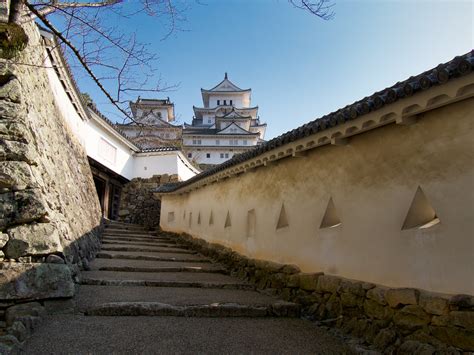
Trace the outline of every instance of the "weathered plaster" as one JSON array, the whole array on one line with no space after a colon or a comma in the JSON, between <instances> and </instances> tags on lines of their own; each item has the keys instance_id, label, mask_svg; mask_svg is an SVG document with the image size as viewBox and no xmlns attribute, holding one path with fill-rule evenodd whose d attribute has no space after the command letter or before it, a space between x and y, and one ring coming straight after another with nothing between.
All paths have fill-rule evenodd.
<instances>
[{"instance_id":1,"label":"weathered plaster","mask_svg":"<svg viewBox=\"0 0 474 355\"><path fill-rule=\"evenodd\" d=\"M288 157L217 182L191 190L192 186L172 194L164 194L162 198L162 217L173 211L178 217L172 222L161 218L161 228L176 232L185 232L212 242L219 242L251 257L296 264L308 272L322 272L392 286L416 287L438 292L474 294L474 285L471 274L474 264L472 257L474 221L472 215L474 196L472 185L474 178L474 141L472 122L474 99L467 98L442 107L426 110L418 115L417 123L410 125L390 124L349 138L346 145L326 145L307 151L304 157ZM401 230L407 213L419 185L423 190L441 222L431 228ZM343 224L333 228L320 229L321 221L330 197ZM253 209L256 215L256 238L247 238L247 212ZM276 229L282 202L285 206L289 227ZM188 213L196 217L200 211L203 221L207 221L212 209L214 224L192 222L189 228ZM232 227L223 228L228 210L232 218ZM186 219L180 218L186 210Z\"/></svg>"}]
</instances>

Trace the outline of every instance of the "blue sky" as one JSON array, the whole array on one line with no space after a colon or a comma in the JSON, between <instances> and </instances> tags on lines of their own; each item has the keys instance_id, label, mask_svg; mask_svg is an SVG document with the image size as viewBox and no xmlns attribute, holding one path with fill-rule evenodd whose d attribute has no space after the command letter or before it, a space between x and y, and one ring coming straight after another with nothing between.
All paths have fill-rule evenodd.
<instances>
[{"instance_id":1,"label":"blue sky","mask_svg":"<svg viewBox=\"0 0 474 355\"><path fill-rule=\"evenodd\" d=\"M300 10L294 9L286 0L201 0L200 4L191 2L186 14L187 21L181 25L187 30L177 32L164 41L160 40L164 32L160 19L137 16L123 24L136 31L140 41L150 43L150 50L156 51L160 58L157 67L162 79L169 84L179 84L178 88L156 96L172 98L180 123L192 121L192 105L201 106L200 88L211 88L222 80L226 71L234 83L242 88L252 88L252 103L258 105L261 120L268 124L266 139L270 139L313 119L333 111L404 79L449 60L474 48L473 1L464 0L429 1L415 0L387 1L383 0L337 1L334 8L336 15L332 21L324 21ZM81 91L90 92L102 112L114 120L114 111L93 85L85 79L79 79ZM151 93L141 95L151 99Z\"/></svg>"}]
</instances>

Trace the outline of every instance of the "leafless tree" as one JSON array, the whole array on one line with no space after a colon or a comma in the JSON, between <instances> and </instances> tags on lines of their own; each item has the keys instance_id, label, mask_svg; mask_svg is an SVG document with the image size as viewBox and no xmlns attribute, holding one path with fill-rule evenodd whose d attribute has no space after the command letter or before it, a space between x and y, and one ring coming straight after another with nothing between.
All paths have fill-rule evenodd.
<instances>
[{"instance_id":1,"label":"leafless tree","mask_svg":"<svg viewBox=\"0 0 474 355\"><path fill-rule=\"evenodd\" d=\"M112 25L108 19L111 15L129 19L141 13L159 18L161 26L165 29L163 39L180 30L185 20L185 13L189 6L189 0L135 0L126 2L122 0L93 0L87 1L75 0L11 0L9 23L20 24L37 19L51 32L55 35L70 61L83 69L107 98L123 115L125 120L134 120L128 106L129 99L139 93L155 93L171 88L159 80L151 84L151 79L155 77L157 54L149 51L147 45L138 41L136 33L119 23ZM331 0L288 0L294 7L308 11L312 14L325 20L331 19L333 15Z\"/></svg>"}]
</instances>

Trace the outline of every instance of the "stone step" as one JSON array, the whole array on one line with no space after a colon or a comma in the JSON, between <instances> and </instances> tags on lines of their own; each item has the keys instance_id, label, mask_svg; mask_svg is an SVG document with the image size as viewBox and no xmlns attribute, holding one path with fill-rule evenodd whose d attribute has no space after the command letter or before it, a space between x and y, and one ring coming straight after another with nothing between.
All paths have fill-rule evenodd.
<instances>
[{"instance_id":1,"label":"stone step","mask_svg":"<svg viewBox=\"0 0 474 355\"><path fill-rule=\"evenodd\" d=\"M126 230L141 230L145 231L150 230L140 226L130 226L112 225L106 225L105 229L109 229Z\"/></svg>"},{"instance_id":2,"label":"stone step","mask_svg":"<svg viewBox=\"0 0 474 355\"><path fill-rule=\"evenodd\" d=\"M114 240L121 241L119 240L128 241L133 241L151 243L162 243L175 244L178 242L177 241L154 236L148 237L123 236L109 235L105 234L101 236L104 239Z\"/></svg>"},{"instance_id":3,"label":"stone step","mask_svg":"<svg viewBox=\"0 0 474 355\"><path fill-rule=\"evenodd\" d=\"M183 244L170 243L147 241L148 242L137 241L119 240L111 238L103 238L102 241L103 244L111 244L118 245L116 244L125 245L145 246L149 246L154 247L152 246L161 247L175 247L186 248L187 246Z\"/></svg>"},{"instance_id":4,"label":"stone step","mask_svg":"<svg viewBox=\"0 0 474 355\"><path fill-rule=\"evenodd\" d=\"M123 251L132 252L163 253L186 254L191 254L193 255L198 253L196 251L174 248L162 248L144 247L136 246L138 247L130 246L124 246L104 245L103 243L101 250L106 251Z\"/></svg>"},{"instance_id":5,"label":"stone step","mask_svg":"<svg viewBox=\"0 0 474 355\"><path fill-rule=\"evenodd\" d=\"M193 272L214 273L229 274L226 270L222 268L221 269L215 268L206 268L187 266L181 266L171 267L173 266L165 267L146 267L124 266L103 266L94 270L105 271L130 272L149 272L153 273L170 272Z\"/></svg>"},{"instance_id":6,"label":"stone step","mask_svg":"<svg viewBox=\"0 0 474 355\"><path fill-rule=\"evenodd\" d=\"M143 280L122 280L106 279L108 280L83 277L80 283L82 285L111 286L139 286L154 287L197 288L223 289L236 290L253 290L256 288L252 285L235 282L231 283L189 281L165 281Z\"/></svg>"},{"instance_id":7,"label":"stone step","mask_svg":"<svg viewBox=\"0 0 474 355\"><path fill-rule=\"evenodd\" d=\"M106 231L123 232L134 232L143 233L156 232L154 231L143 228L138 228L134 227L130 228L123 228L112 226L106 226L104 230Z\"/></svg>"},{"instance_id":8,"label":"stone step","mask_svg":"<svg viewBox=\"0 0 474 355\"><path fill-rule=\"evenodd\" d=\"M276 303L277 299L255 291L245 290L213 289L208 288L164 287L128 286L107 286L79 285L74 299L77 312L83 312L91 307L95 307L104 303L117 302L157 302L180 306L199 305L204 305L218 303L235 303L243 305L266 306Z\"/></svg>"},{"instance_id":9,"label":"stone step","mask_svg":"<svg viewBox=\"0 0 474 355\"><path fill-rule=\"evenodd\" d=\"M143 255L143 253L123 252L118 253L101 251L97 254L96 258L115 259L121 259L149 261L158 261L181 262L199 262L208 263L212 262L208 259L203 257L199 257L192 255L182 254L178 256L172 255L169 254L165 256L149 255Z\"/></svg>"},{"instance_id":10,"label":"stone step","mask_svg":"<svg viewBox=\"0 0 474 355\"><path fill-rule=\"evenodd\" d=\"M317 326L310 321L293 318L192 318L170 317L102 317L71 315L60 315L52 317L47 317L41 327L35 330L34 336L27 341L21 350L26 354L168 354L322 354L349 354L353 353L343 340L332 335L325 329Z\"/></svg>"},{"instance_id":11,"label":"stone step","mask_svg":"<svg viewBox=\"0 0 474 355\"><path fill-rule=\"evenodd\" d=\"M89 279L114 280L131 280L160 281L197 282L216 282L225 284L227 283L234 284L232 283L248 284L245 282L230 276L222 274L210 272L202 272L198 273L194 272L139 272L113 271L108 271L92 270L90 271L85 271L81 273L81 277Z\"/></svg>"},{"instance_id":12,"label":"stone step","mask_svg":"<svg viewBox=\"0 0 474 355\"><path fill-rule=\"evenodd\" d=\"M275 304L264 306L244 305L233 303L216 303L204 305L199 305L179 306L156 302L117 302L105 303L98 306L88 308L84 315L93 316L160 316L183 317L265 317L273 316L294 317L299 317L299 307L294 304L281 301Z\"/></svg>"},{"instance_id":13,"label":"stone step","mask_svg":"<svg viewBox=\"0 0 474 355\"><path fill-rule=\"evenodd\" d=\"M182 262L178 263L174 261L167 261L145 260L121 259L111 259L97 258L90 263L90 270L98 270L103 267L136 267L140 268L167 267L187 267L200 268L204 270L223 269L221 265L217 264L213 264L208 262L198 262L190 261Z\"/></svg>"},{"instance_id":14,"label":"stone step","mask_svg":"<svg viewBox=\"0 0 474 355\"><path fill-rule=\"evenodd\" d=\"M105 225L108 226L117 226L125 228L131 227L144 228L144 226L138 224L134 224L122 222L116 221L112 221L108 220L110 221L106 221Z\"/></svg>"},{"instance_id":15,"label":"stone step","mask_svg":"<svg viewBox=\"0 0 474 355\"><path fill-rule=\"evenodd\" d=\"M215 273L203 272L199 273L193 272L169 272L161 273L105 271L95 270L93 271L86 271L81 273L81 283L91 285L108 285L112 286L116 285L123 286L129 285L134 286L176 287L193 287L216 288L254 289L253 285L247 283L226 275Z\"/></svg>"},{"instance_id":16,"label":"stone step","mask_svg":"<svg viewBox=\"0 0 474 355\"><path fill-rule=\"evenodd\" d=\"M151 232L147 232L123 231L112 231L106 230L101 234L104 235L122 236L125 237L146 237L144 238L156 237L156 233Z\"/></svg>"}]
</instances>

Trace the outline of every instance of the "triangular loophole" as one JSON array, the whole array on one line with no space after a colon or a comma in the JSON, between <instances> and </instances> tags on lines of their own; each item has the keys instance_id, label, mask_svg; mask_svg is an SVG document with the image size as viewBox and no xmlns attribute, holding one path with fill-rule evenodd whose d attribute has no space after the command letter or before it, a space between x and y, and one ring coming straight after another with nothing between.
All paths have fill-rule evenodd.
<instances>
[{"instance_id":1,"label":"triangular loophole","mask_svg":"<svg viewBox=\"0 0 474 355\"><path fill-rule=\"evenodd\" d=\"M429 202L425 194L419 185L409 209L403 225L402 230L410 229L415 228L428 228L433 226L439 223L440 221L436 214L434 209Z\"/></svg>"},{"instance_id":2,"label":"triangular loophole","mask_svg":"<svg viewBox=\"0 0 474 355\"><path fill-rule=\"evenodd\" d=\"M284 204L282 204L282 205L276 229L278 229L286 227L289 225L287 216Z\"/></svg>"},{"instance_id":3,"label":"triangular loophole","mask_svg":"<svg viewBox=\"0 0 474 355\"><path fill-rule=\"evenodd\" d=\"M226 228L231 226L231 220L229 211L228 210L225 222L225 226L224 227Z\"/></svg>"},{"instance_id":4,"label":"triangular loophole","mask_svg":"<svg viewBox=\"0 0 474 355\"><path fill-rule=\"evenodd\" d=\"M198 216L197 222L200 226L201 222L201 215L199 211Z\"/></svg>"},{"instance_id":5,"label":"triangular loophole","mask_svg":"<svg viewBox=\"0 0 474 355\"><path fill-rule=\"evenodd\" d=\"M331 197L326 208L326 210L321 222L320 229L329 228L335 227L340 225L341 221L337 213L332 197Z\"/></svg>"},{"instance_id":6,"label":"triangular loophole","mask_svg":"<svg viewBox=\"0 0 474 355\"><path fill-rule=\"evenodd\" d=\"M209 220L209 225L213 225L214 224L213 213L211 209Z\"/></svg>"}]
</instances>

